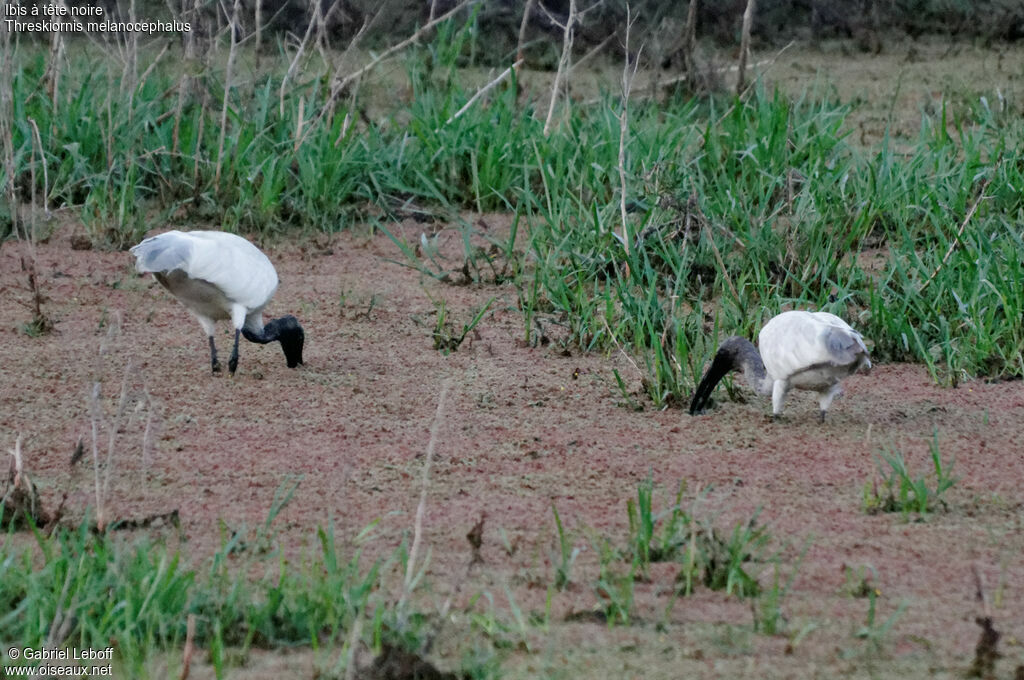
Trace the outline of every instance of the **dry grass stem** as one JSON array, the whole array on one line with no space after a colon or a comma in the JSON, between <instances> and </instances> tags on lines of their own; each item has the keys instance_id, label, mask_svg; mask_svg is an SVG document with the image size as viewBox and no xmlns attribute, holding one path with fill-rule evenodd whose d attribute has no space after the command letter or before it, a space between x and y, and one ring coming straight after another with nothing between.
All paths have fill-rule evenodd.
<instances>
[{"instance_id":1,"label":"dry grass stem","mask_svg":"<svg viewBox=\"0 0 1024 680\"><path fill-rule=\"evenodd\" d=\"M187 623L186 638L183 651L182 667L178 680L187 680L190 672L190 668L192 657L194 653L194 640L196 624L196 618L194 614L189 614L187 618Z\"/></svg>"},{"instance_id":2,"label":"dry grass stem","mask_svg":"<svg viewBox=\"0 0 1024 680\"><path fill-rule=\"evenodd\" d=\"M736 90L737 95L741 95L746 87L746 64L749 57L750 43L750 35L753 16L756 4L756 0L747 0L747 4L746 9L743 15L741 35L741 41L738 68L738 76Z\"/></svg>"},{"instance_id":3,"label":"dry grass stem","mask_svg":"<svg viewBox=\"0 0 1024 680\"><path fill-rule=\"evenodd\" d=\"M697 72L696 60L695 56L696 50L696 19L698 0L690 0L687 13L686 23L684 29L682 53L684 70L691 82L693 77Z\"/></svg>"},{"instance_id":4,"label":"dry grass stem","mask_svg":"<svg viewBox=\"0 0 1024 680\"><path fill-rule=\"evenodd\" d=\"M219 137L217 159L214 177L214 189L216 190L219 186L223 162L224 149L227 127L227 113L230 101L230 94L232 86L233 67L235 62L238 44L237 35L239 29L238 20L240 8L240 0L235 0L229 27L231 40L225 73L224 93L220 118L220 133Z\"/></svg>"},{"instance_id":5,"label":"dry grass stem","mask_svg":"<svg viewBox=\"0 0 1024 680\"><path fill-rule=\"evenodd\" d=\"M627 4L627 19L624 50L624 64L622 78L622 110L618 116L620 127L618 157L618 172L620 183L620 213L622 233L622 241L627 258L630 256L631 235L629 231L626 204L627 186L625 166L626 162L626 146L628 134L628 103L631 89L635 79L640 56L641 49L631 63L629 42L631 28L634 20ZM628 261L626 265L628 274Z\"/></svg>"},{"instance_id":6,"label":"dry grass stem","mask_svg":"<svg viewBox=\"0 0 1024 680\"><path fill-rule=\"evenodd\" d=\"M518 65L523 63L525 58L524 53L524 46L529 18L538 0L528 0L525 6L518 34L516 57L516 68L518 74Z\"/></svg>"},{"instance_id":7,"label":"dry grass stem","mask_svg":"<svg viewBox=\"0 0 1024 680\"><path fill-rule=\"evenodd\" d=\"M282 79L279 91L279 115L283 117L285 112L285 95L288 84L294 76L300 62L306 51L308 44L312 37L316 22L311 20L308 23L306 31L289 66ZM296 148L299 144L299 140L296 140Z\"/></svg>"},{"instance_id":8,"label":"dry grass stem","mask_svg":"<svg viewBox=\"0 0 1024 680\"><path fill-rule=\"evenodd\" d=\"M710 229L705 225L704 230L709 243L715 256L718 265L733 296L733 300L740 300L738 292L734 285L726 267L724 261L711 233Z\"/></svg>"},{"instance_id":9,"label":"dry grass stem","mask_svg":"<svg viewBox=\"0 0 1024 680\"><path fill-rule=\"evenodd\" d=\"M345 680L354 680L359 669L356 657L356 653L359 645L363 624L363 619L362 615L357 614L351 628L346 645L345 655L346 654Z\"/></svg>"},{"instance_id":10,"label":"dry grass stem","mask_svg":"<svg viewBox=\"0 0 1024 680\"><path fill-rule=\"evenodd\" d=\"M977 197L963 220L953 241L939 264L930 276L920 288L918 294L922 293L935 278L947 262L958 245L967 225L975 213L982 200L986 198L985 191L991 179L986 177L981 183ZM1001 158L996 164L993 170L993 177L1001 164Z\"/></svg>"},{"instance_id":11,"label":"dry grass stem","mask_svg":"<svg viewBox=\"0 0 1024 680\"><path fill-rule=\"evenodd\" d=\"M576 0L569 0L569 14L563 26L563 45L554 80L543 132L545 138L550 134L555 109L562 86L562 82L569 69L569 65L574 37L574 30L577 14ZM541 7L553 22L558 24L542 4Z\"/></svg>"},{"instance_id":12,"label":"dry grass stem","mask_svg":"<svg viewBox=\"0 0 1024 680\"><path fill-rule=\"evenodd\" d=\"M407 562L402 594L399 603L400 611L411 592L414 580L417 559L422 539L422 528L429 485L429 475L436 445L437 437L443 418L446 399L452 381L449 379L444 382L439 396L423 467L421 494L415 517L413 541Z\"/></svg>"}]
</instances>

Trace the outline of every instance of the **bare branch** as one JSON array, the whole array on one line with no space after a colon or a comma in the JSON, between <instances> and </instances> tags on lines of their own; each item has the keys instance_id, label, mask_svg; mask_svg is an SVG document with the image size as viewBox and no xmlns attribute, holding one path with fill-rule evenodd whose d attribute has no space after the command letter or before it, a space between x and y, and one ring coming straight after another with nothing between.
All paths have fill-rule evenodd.
<instances>
[{"instance_id":1,"label":"bare branch","mask_svg":"<svg viewBox=\"0 0 1024 680\"><path fill-rule=\"evenodd\" d=\"M524 61L524 45L529 18L538 0L528 0L525 7L518 35L517 49L516 54L516 67Z\"/></svg>"},{"instance_id":2,"label":"bare branch","mask_svg":"<svg viewBox=\"0 0 1024 680\"><path fill-rule=\"evenodd\" d=\"M448 125L466 112L476 100L486 93L511 74L521 63L521 59L504 71L496 78L484 86L472 97L471 97L463 107L449 118L444 124Z\"/></svg>"},{"instance_id":3,"label":"bare branch","mask_svg":"<svg viewBox=\"0 0 1024 680\"><path fill-rule=\"evenodd\" d=\"M696 72L696 57L695 59L696 45L695 31L696 25L696 17L698 0L690 0L687 15L686 25L684 29L683 52L683 64L685 72L691 79Z\"/></svg>"},{"instance_id":4,"label":"bare branch","mask_svg":"<svg viewBox=\"0 0 1024 680\"><path fill-rule=\"evenodd\" d=\"M430 21L408 38L387 49L358 70L332 84L330 102L332 102L353 82L394 54L413 44L417 43L422 36L438 24L448 19L466 7L479 0L464 0L444 14Z\"/></svg>"},{"instance_id":5,"label":"bare branch","mask_svg":"<svg viewBox=\"0 0 1024 680\"><path fill-rule=\"evenodd\" d=\"M554 81L548 110L543 131L545 138L550 133L555 109L563 78L569 69L569 64L574 36L574 27L577 11L576 0L570 0L568 17L564 26L563 45ZM547 9L541 4L542 9L550 16Z\"/></svg>"}]
</instances>

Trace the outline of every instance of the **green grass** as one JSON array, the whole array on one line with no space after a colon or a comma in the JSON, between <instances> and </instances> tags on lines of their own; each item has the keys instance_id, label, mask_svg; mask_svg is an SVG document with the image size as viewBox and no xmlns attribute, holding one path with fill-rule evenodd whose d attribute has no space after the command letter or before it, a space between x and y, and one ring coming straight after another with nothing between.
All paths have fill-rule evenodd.
<instances>
[{"instance_id":1,"label":"green grass","mask_svg":"<svg viewBox=\"0 0 1024 680\"><path fill-rule=\"evenodd\" d=\"M38 649L49 642L61 647L104 649L111 645L116 649L115 664L136 678L147 675L147 663L159 652L179 651L184 644L189 616L196 618L194 645L207 650L219 678L227 664L243 663L252 648L276 649L300 646L318 650L345 650L357 620L361 620L361 641L377 654L386 644L420 654L434 626L429 614L394 602L384 588L385 578L394 570L404 574L407 553L405 543L387 557L368 561L362 553L373 539L372 525L357 536L349 552L340 550L332 521L316 530L318 551L291 562L277 550L268 524L255 532L224 530L222 546L206 565L195 569L184 566L182 555L162 540L145 538L133 541L91 531L86 520L76 529L58 529L51 538L36 531L34 544L27 544L8 532L0 546L0 640L4 645ZM480 678L488 675L495 658L476 646L463 671Z\"/></svg>"},{"instance_id":2,"label":"green grass","mask_svg":"<svg viewBox=\"0 0 1024 680\"><path fill-rule=\"evenodd\" d=\"M943 495L959 481L950 474L954 461L945 464L942 460L938 444L937 430L928 445L934 474L934 486L930 486L925 476L911 473L902 452L896 449L885 449L876 456L877 467L882 478L881 486L875 483L865 483L863 494L864 511L871 514L882 512L899 512L906 516L913 512L923 516L936 510L938 506L947 507Z\"/></svg>"},{"instance_id":3,"label":"green grass","mask_svg":"<svg viewBox=\"0 0 1024 680\"><path fill-rule=\"evenodd\" d=\"M784 631L783 602L790 592L810 544L809 539L797 559L785 566L780 555L769 555L768 548L776 540L766 528L757 524L759 511L747 520L738 522L728 531L722 531L712 517L705 517L696 511L703 494L692 500L691 510L684 509L683 500L687 487L685 482L680 483L674 503L659 512L655 510L655 485L649 477L637 486L637 497L627 500L628 534L624 543L591 531L590 542L597 559L597 575L590 585L596 602L593 611L573 613L572 618L587 620L594 615L609 626L630 625L636 620L635 591L637 583L651 584L664 600L663 621L667 621L679 599L690 596L700 586L750 602L754 617L752 631L774 636ZM549 597L554 593L568 590L572 581L570 573L580 554L553 505L555 524L560 552L551 559L554 571ZM672 564L675 575L668 583L656 583L651 574L651 565L656 562ZM769 588L763 588L759 582L762 570L770 564L774 565L774 578Z\"/></svg>"}]
</instances>

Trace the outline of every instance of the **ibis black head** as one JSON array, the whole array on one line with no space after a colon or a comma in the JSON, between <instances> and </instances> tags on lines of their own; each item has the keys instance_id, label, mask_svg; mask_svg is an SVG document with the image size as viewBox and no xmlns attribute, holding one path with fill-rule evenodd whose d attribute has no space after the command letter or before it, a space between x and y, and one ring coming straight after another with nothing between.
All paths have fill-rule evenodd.
<instances>
[{"instance_id":1,"label":"ibis black head","mask_svg":"<svg viewBox=\"0 0 1024 680\"><path fill-rule=\"evenodd\" d=\"M302 353L304 344L304 330L295 317L289 315L275 320L270 323L277 326L277 333L289 368L294 368L303 363Z\"/></svg>"},{"instance_id":2,"label":"ibis black head","mask_svg":"<svg viewBox=\"0 0 1024 680\"><path fill-rule=\"evenodd\" d=\"M756 348L750 341L738 336L732 336L722 342L710 366L696 389L690 405L689 414L695 415L703 411L709 403L713 390L725 375L732 371L740 368L752 372L754 376L760 377L764 375L765 369Z\"/></svg>"},{"instance_id":3,"label":"ibis black head","mask_svg":"<svg viewBox=\"0 0 1024 680\"><path fill-rule=\"evenodd\" d=\"M302 327L294 316L289 315L280 318L271 320L267 322L261 332L255 333L243 327L242 332L249 341L262 344L268 343L276 340L280 342L289 368L294 368L303 363L302 353L304 344L304 332Z\"/></svg>"}]
</instances>

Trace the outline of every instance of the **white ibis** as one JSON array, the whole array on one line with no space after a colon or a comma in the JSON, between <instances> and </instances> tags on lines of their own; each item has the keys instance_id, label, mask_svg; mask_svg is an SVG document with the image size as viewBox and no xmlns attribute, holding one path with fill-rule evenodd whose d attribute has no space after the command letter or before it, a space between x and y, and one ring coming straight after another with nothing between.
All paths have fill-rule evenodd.
<instances>
[{"instance_id":1,"label":"white ibis","mask_svg":"<svg viewBox=\"0 0 1024 680\"><path fill-rule=\"evenodd\" d=\"M745 338L733 336L722 342L712 363L697 388L690 406L691 416L705 409L715 385L730 371L742 369L747 383L760 394L772 394L773 418L780 417L786 395L792 387L819 392L820 415L822 423L833 399L841 393L840 381L863 367L870 370L871 364L862 336L836 315L824 312L788 311L771 318L759 334L759 350Z\"/></svg>"},{"instance_id":2,"label":"white ibis","mask_svg":"<svg viewBox=\"0 0 1024 680\"><path fill-rule=\"evenodd\" d=\"M198 320L209 339L212 372L221 371L214 340L215 321L230 319L235 330L233 350L228 363L229 372L233 375L237 369L239 334L252 342L263 344L280 341L288 366L293 368L302 363L304 331L294 316L286 316L263 323L262 311L276 290L279 281L275 268L263 252L243 237L221 231L170 231L144 240L132 248L138 271L153 273L156 280L182 303Z\"/></svg>"}]
</instances>

